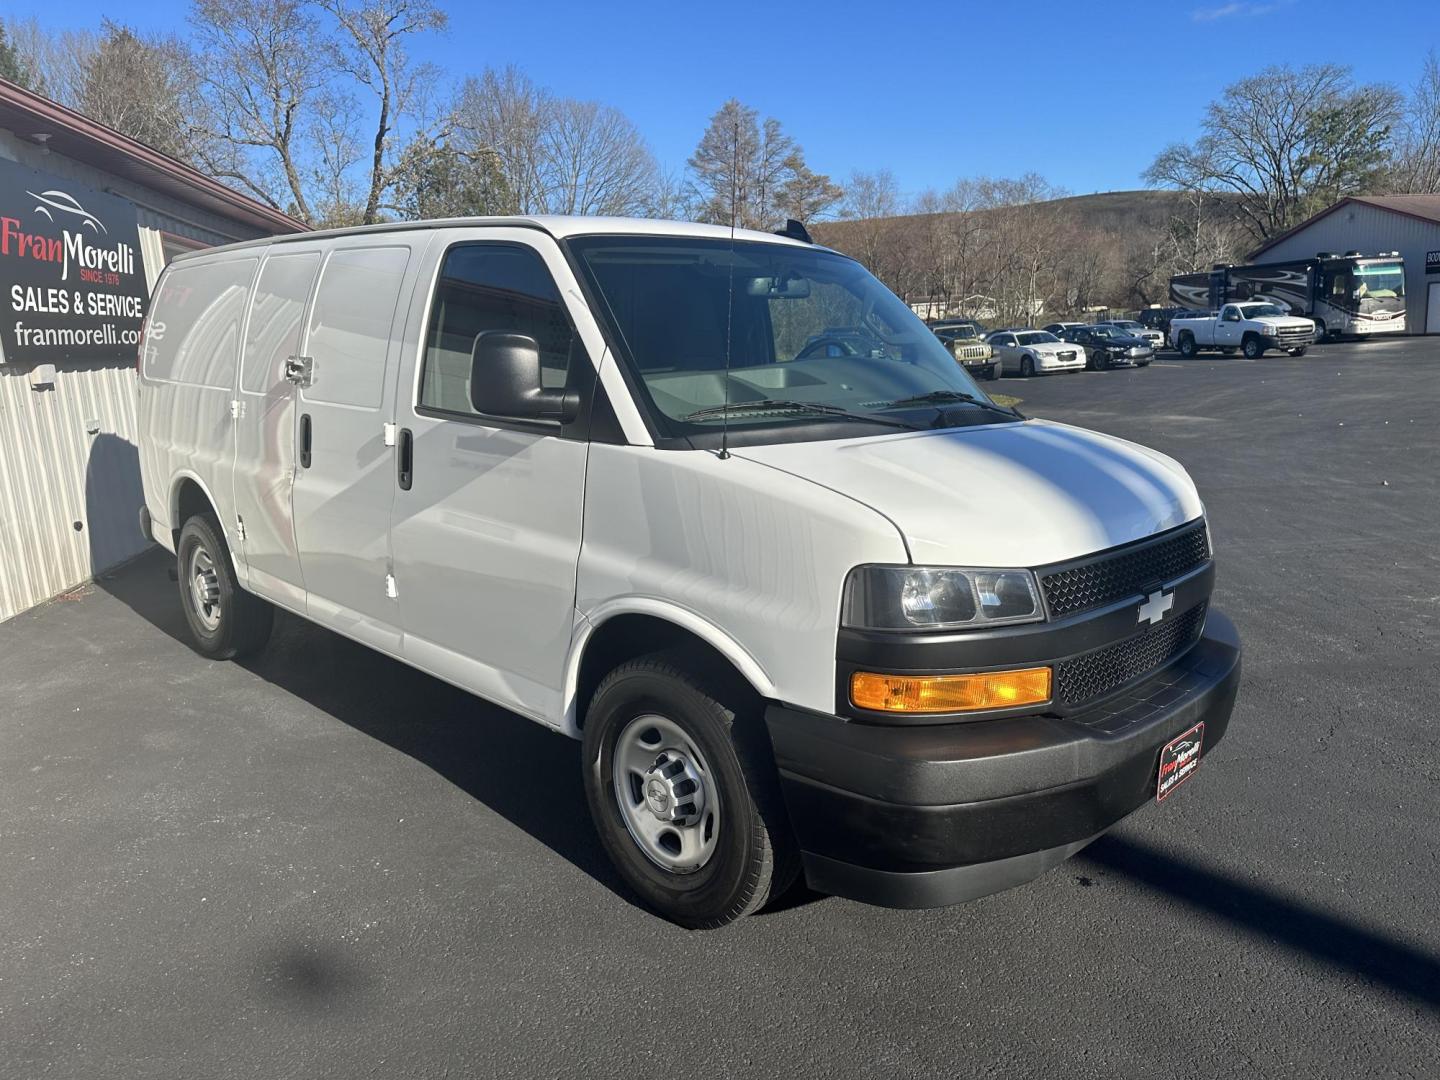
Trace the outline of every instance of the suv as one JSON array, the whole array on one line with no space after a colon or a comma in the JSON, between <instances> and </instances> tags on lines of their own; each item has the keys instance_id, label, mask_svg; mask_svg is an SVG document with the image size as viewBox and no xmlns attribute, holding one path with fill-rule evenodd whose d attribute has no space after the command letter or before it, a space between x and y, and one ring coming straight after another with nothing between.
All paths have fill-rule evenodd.
<instances>
[{"instance_id":1,"label":"suv","mask_svg":"<svg viewBox=\"0 0 1440 1080\"><path fill-rule=\"evenodd\" d=\"M1016 885L1057 864L1130 813L1172 793L1224 736L1238 683L1240 648L1233 626L1210 602L1215 570L1204 507L1190 478L1175 460L1106 435L1022 416L991 401L915 314L854 260L797 239L711 226L601 218L521 217L408 223L269 238L179 256L161 274L140 348L137 400L145 532L176 556L180 603L195 649L218 660L262 650L280 607L580 741L575 776L536 776L536 799L557 785L582 784L599 839L624 881L653 908L686 927L718 927L775 899L801 874L812 889L892 906L946 905ZM493 751L525 772L524 748L495 735Z\"/></svg>"},{"instance_id":2,"label":"suv","mask_svg":"<svg viewBox=\"0 0 1440 1080\"><path fill-rule=\"evenodd\" d=\"M997 364L993 348L981 338L976 324L969 322L931 326L938 339L947 346L955 358L965 368L983 379L992 380L997 377Z\"/></svg>"}]
</instances>

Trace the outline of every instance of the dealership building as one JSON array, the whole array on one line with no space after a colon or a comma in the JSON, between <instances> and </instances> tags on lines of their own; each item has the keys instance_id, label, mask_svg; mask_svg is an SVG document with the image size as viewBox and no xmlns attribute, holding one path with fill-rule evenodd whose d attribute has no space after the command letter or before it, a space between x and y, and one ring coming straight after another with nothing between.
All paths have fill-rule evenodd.
<instances>
[{"instance_id":1,"label":"dealership building","mask_svg":"<svg viewBox=\"0 0 1440 1080\"><path fill-rule=\"evenodd\" d=\"M0 79L0 621L64 592L145 550L137 519L142 500L136 443L135 366L138 337L151 289L165 263L184 251L305 229L302 223L218 183L189 167L94 121Z\"/></svg>"},{"instance_id":2,"label":"dealership building","mask_svg":"<svg viewBox=\"0 0 1440 1080\"><path fill-rule=\"evenodd\" d=\"M1275 237L1247 256L1251 263L1269 263L1311 259L1321 252L1340 254L1355 251L1365 255L1397 251L1405 264L1406 332L1413 334L1440 334L1440 194L1347 197L1299 225Z\"/></svg>"}]
</instances>

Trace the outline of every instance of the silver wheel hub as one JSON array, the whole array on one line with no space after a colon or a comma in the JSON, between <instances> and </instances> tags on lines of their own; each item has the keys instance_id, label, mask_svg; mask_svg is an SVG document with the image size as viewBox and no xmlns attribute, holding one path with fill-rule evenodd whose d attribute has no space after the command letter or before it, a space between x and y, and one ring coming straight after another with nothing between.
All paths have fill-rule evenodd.
<instances>
[{"instance_id":1,"label":"silver wheel hub","mask_svg":"<svg viewBox=\"0 0 1440 1080\"><path fill-rule=\"evenodd\" d=\"M187 574L193 606L197 616L206 629L212 631L218 628L221 616L220 593L218 576L211 556L203 546L197 545L191 552Z\"/></svg>"},{"instance_id":2,"label":"silver wheel hub","mask_svg":"<svg viewBox=\"0 0 1440 1080\"><path fill-rule=\"evenodd\" d=\"M652 862L671 873L684 874L698 871L713 855L720 825L718 796L705 759L689 736L674 722L656 715L645 715L629 722L616 741L612 773L616 800L626 827L635 843Z\"/></svg>"}]
</instances>

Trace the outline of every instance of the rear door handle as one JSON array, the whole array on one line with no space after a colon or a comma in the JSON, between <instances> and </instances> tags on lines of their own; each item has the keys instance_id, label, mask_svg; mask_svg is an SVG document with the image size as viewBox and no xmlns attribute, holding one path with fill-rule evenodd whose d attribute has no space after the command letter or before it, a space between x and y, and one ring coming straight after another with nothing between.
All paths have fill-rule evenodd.
<instances>
[{"instance_id":1,"label":"rear door handle","mask_svg":"<svg viewBox=\"0 0 1440 1080\"><path fill-rule=\"evenodd\" d=\"M397 481L400 488L407 491L411 489L413 478L413 432L409 429L401 429L398 436L397 455Z\"/></svg>"},{"instance_id":2,"label":"rear door handle","mask_svg":"<svg viewBox=\"0 0 1440 1080\"><path fill-rule=\"evenodd\" d=\"M300 421L300 437L299 458L301 466L308 469L311 465L312 423L310 414L302 414Z\"/></svg>"}]
</instances>

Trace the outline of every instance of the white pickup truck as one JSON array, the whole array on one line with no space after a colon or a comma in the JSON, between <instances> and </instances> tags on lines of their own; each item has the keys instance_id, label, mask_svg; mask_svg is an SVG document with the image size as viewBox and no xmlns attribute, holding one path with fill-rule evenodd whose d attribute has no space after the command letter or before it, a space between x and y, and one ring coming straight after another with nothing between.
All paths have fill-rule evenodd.
<instances>
[{"instance_id":1,"label":"white pickup truck","mask_svg":"<svg viewBox=\"0 0 1440 1080\"><path fill-rule=\"evenodd\" d=\"M1288 352L1292 356L1302 356L1315 336L1315 324L1309 319L1290 315L1279 305L1267 301L1224 304L1218 315L1173 319L1170 328L1170 342L1183 356L1192 357L1203 349L1217 349L1228 355L1240 348L1247 358L1255 359L1272 349Z\"/></svg>"}]
</instances>

